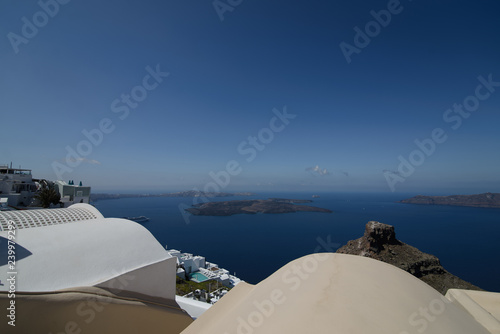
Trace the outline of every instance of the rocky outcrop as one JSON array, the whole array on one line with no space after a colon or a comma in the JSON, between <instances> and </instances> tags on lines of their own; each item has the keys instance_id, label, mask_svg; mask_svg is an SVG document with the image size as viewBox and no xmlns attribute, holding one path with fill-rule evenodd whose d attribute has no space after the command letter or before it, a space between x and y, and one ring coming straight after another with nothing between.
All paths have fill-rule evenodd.
<instances>
[{"instance_id":1,"label":"rocky outcrop","mask_svg":"<svg viewBox=\"0 0 500 334\"><path fill-rule=\"evenodd\" d=\"M411 198L399 201L399 203L414 204L439 205L467 206L474 207L500 208L500 193L482 193L484 194L468 195L462 195L440 196L428 196L418 195Z\"/></svg>"},{"instance_id":2,"label":"rocky outcrop","mask_svg":"<svg viewBox=\"0 0 500 334\"><path fill-rule=\"evenodd\" d=\"M436 256L424 253L419 250L396 239L395 231L393 226L374 221L371 221L366 224L364 236L358 239L349 241L346 245L337 250L338 253L357 255L368 257L388 263L406 271L425 282L443 294L450 288L481 290L481 289L453 275L445 270L441 265L439 260Z\"/></svg>"}]
</instances>

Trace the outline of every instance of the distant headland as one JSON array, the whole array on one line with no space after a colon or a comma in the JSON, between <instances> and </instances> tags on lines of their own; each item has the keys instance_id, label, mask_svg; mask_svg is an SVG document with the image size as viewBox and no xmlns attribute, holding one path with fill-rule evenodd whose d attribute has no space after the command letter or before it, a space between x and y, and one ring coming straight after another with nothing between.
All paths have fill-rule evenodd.
<instances>
[{"instance_id":1,"label":"distant headland","mask_svg":"<svg viewBox=\"0 0 500 334\"><path fill-rule=\"evenodd\" d=\"M482 193L484 194L466 195L436 196L427 196L419 195L411 198L398 201L400 203L415 204L438 205L443 205L464 206L473 207L496 208L500 208L500 193Z\"/></svg>"},{"instance_id":2,"label":"distant headland","mask_svg":"<svg viewBox=\"0 0 500 334\"><path fill-rule=\"evenodd\" d=\"M294 203L310 203L310 200L300 200L277 198L272 198L265 200L238 200L219 202L212 202L196 204L192 208L184 209L194 215L213 216L229 216L237 214L246 214L269 213L275 214L282 213L292 213L301 211L331 213L332 211L327 209L303 205L297 205Z\"/></svg>"},{"instance_id":3,"label":"distant headland","mask_svg":"<svg viewBox=\"0 0 500 334\"><path fill-rule=\"evenodd\" d=\"M221 197L246 196L252 196L256 194L249 192L225 193L227 192L208 192L191 190L189 191L175 192L171 193L153 194L117 194L101 193L91 194L90 199L94 201L109 199L131 198L144 197L204 197L208 198Z\"/></svg>"}]
</instances>

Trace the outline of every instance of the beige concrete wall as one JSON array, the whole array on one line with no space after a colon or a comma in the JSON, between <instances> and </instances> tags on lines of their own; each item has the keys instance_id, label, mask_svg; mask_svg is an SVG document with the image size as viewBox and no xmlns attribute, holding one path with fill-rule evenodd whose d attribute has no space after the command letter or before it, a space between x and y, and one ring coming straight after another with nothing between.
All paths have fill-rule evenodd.
<instances>
[{"instance_id":1,"label":"beige concrete wall","mask_svg":"<svg viewBox=\"0 0 500 334\"><path fill-rule=\"evenodd\" d=\"M50 293L15 293L16 316L15 327L8 325L6 314L10 301L6 293L0 293L0 309L2 313L0 319L0 333L49 333L82 334L87 333L94 334L107 333L133 334L140 333L162 333L177 334L187 327L193 320L173 302L147 302L133 298L118 297L101 289L91 288L84 288L73 292L65 291Z\"/></svg>"}]
</instances>

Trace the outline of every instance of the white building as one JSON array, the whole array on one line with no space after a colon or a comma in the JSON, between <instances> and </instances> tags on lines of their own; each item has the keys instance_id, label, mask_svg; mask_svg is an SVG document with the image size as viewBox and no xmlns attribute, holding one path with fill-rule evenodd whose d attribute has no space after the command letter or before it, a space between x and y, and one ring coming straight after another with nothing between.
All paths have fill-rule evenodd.
<instances>
[{"instance_id":1,"label":"white building","mask_svg":"<svg viewBox=\"0 0 500 334\"><path fill-rule=\"evenodd\" d=\"M8 208L8 198L0 198L0 210L4 210Z\"/></svg>"},{"instance_id":2,"label":"white building","mask_svg":"<svg viewBox=\"0 0 500 334\"><path fill-rule=\"evenodd\" d=\"M200 268L204 268L206 265L206 261L204 257L200 256L195 256L189 253L182 253L179 251L174 249L172 250L166 250L171 256L175 256L178 260L178 264L184 268L186 274L191 274L195 272L199 271Z\"/></svg>"},{"instance_id":3,"label":"white building","mask_svg":"<svg viewBox=\"0 0 500 334\"><path fill-rule=\"evenodd\" d=\"M69 184L64 181L58 180L54 182L55 189L60 193L61 198L60 202L63 203L63 207L68 207L73 204L78 203L89 203L90 199L91 187L86 186L82 186L80 181L79 185Z\"/></svg>"},{"instance_id":4,"label":"white building","mask_svg":"<svg viewBox=\"0 0 500 334\"><path fill-rule=\"evenodd\" d=\"M230 274L228 270L219 267L217 264L206 261L205 257L197 255L197 256L190 253L183 253L178 250L172 249L167 251L170 255L177 258L177 276L178 276L184 279L188 278L196 282L201 282L212 279L217 281L227 287L234 287L242 280Z\"/></svg>"},{"instance_id":5,"label":"white building","mask_svg":"<svg viewBox=\"0 0 500 334\"><path fill-rule=\"evenodd\" d=\"M27 206L31 204L34 195L37 189L35 182L33 182L32 177L31 170L28 169L14 168L4 165L0 167L0 198L7 198L8 205L13 206Z\"/></svg>"},{"instance_id":6,"label":"white building","mask_svg":"<svg viewBox=\"0 0 500 334\"><path fill-rule=\"evenodd\" d=\"M31 170L27 169L13 168L5 165L0 167L0 198L7 199L7 206L25 206L36 205L38 201L34 200L34 196L40 188L42 184L54 185L61 197L60 202L63 203L63 207L68 207L73 204L78 203L89 203L90 199L91 187L79 185L70 184L63 181L57 181L53 182L44 180L33 180ZM6 201L2 200L2 204Z\"/></svg>"}]
</instances>

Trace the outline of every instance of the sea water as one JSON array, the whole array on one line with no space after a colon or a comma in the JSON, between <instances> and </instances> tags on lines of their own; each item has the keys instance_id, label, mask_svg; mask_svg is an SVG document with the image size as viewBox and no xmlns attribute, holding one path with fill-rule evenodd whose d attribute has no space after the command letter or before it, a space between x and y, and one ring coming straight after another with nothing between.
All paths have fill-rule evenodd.
<instances>
[{"instance_id":1,"label":"sea water","mask_svg":"<svg viewBox=\"0 0 500 334\"><path fill-rule=\"evenodd\" d=\"M394 226L398 240L438 257L445 269L453 274L486 290L500 292L500 253L497 248L500 228L500 209L402 204L395 201L413 196L415 194L356 194L326 193L317 198L312 198L312 193L263 193L249 197L231 197L210 199L216 201L276 197L314 200L309 205L330 209L333 213L302 212L283 214L243 214L225 217L197 216L182 214L178 206L189 206L193 204L193 198L147 197L103 200L93 203L105 217L120 217L147 216L151 220L141 224L150 231L163 246L206 257L207 261L216 263L247 282L255 284L264 279L290 261L317 251L332 251L351 240L362 236L367 222L373 220Z\"/></svg>"}]
</instances>

